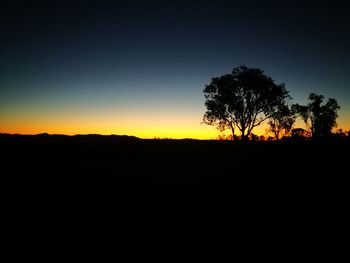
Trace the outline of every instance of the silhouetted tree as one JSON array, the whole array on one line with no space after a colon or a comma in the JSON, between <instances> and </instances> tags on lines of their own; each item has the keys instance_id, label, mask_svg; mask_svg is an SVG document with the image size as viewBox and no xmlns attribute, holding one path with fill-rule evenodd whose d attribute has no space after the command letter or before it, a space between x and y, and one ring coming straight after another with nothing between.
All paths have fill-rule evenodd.
<instances>
[{"instance_id":1,"label":"silhouetted tree","mask_svg":"<svg viewBox=\"0 0 350 263\"><path fill-rule=\"evenodd\" d=\"M304 138L309 137L309 131L308 133L305 129L299 128L294 128L296 129L292 129L291 134L293 138Z\"/></svg>"},{"instance_id":2,"label":"silhouetted tree","mask_svg":"<svg viewBox=\"0 0 350 263\"><path fill-rule=\"evenodd\" d=\"M335 137L345 138L347 136L347 132L340 128L341 129L337 129L334 134Z\"/></svg>"},{"instance_id":3,"label":"silhouetted tree","mask_svg":"<svg viewBox=\"0 0 350 263\"><path fill-rule=\"evenodd\" d=\"M233 140L232 136L233 137L232 135L219 134L218 136L218 140L222 141L227 140Z\"/></svg>"},{"instance_id":4,"label":"silhouetted tree","mask_svg":"<svg viewBox=\"0 0 350 263\"><path fill-rule=\"evenodd\" d=\"M278 140L285 136L289 136L293 127L294 121L295 123L296 116L291 108L286 104L287 103L279 105L276 109L276 110L269 119L268 123L269 125L269 131L273 133L275 137L276 140Z\"/></svg>"},{"instance_id":5,"label":"silhouetted tree","mask_svg":"<svg viewBox=\"0 0 350 263\"><path fill-rule=\"evenodd\" d=\"M276 85L271 77L265 75L261 69L255 68L249 68L245 66L240 66L233 69L232 73L213 78L203 91L206 99L205 104L207 110L203 118L203 122L209 125L217 126L219 130L231 129L233 135L236 126L241 133L241 139L243 140L247 138L255 127L259 125L264 121L272 116L278 106L284 103L284 101L288 96L288 92L285 88L284 84Z\"/></svg>"},{"instance_id":6,"label":"silhouetted tree","mask_svg":"<svg viewBox=\"0 0 350 263\"><path fill-rule=\"evenodd\" d=\"M309 96L309 101L308 105L304 106L297 104L293 105L294 110L301 116L305 123L307 127L310 131L313 138L316 138L324 136L328 136L331 134L332 128L336 126L336 119L338 116L338 111L340 107L335 99L328 99L327 103L322 105L325 96L312 93Z\"/></svg>"},{"instance_id":7,"label":"silhouetted tree","mask_svg":"<svg viewBox=\"0 0 350 263\"><path fill-rule=\"evenodd\" d=\"M250 135L250 140L253 141L259 141L259 136L253 133L250 133L249 137Z\"/></svg>"}]
</instances>

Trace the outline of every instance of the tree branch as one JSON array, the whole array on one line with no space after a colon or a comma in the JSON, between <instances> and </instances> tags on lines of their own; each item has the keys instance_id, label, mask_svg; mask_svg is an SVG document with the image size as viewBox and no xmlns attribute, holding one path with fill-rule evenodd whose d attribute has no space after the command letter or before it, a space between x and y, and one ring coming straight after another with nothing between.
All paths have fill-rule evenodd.
<instances>
[{"instance_id":1,"label":"tree branch","mask_svg":"<svg viewBox=\"0 0 350 263\"><path fill-rule=\"evenodd\" d=\"M264 118L257 123L258 124L253 125L253 128L257 126L258 126L267 119L271 117L272 116L265 116L265 118Z\"/></svg>"}]
</instances>

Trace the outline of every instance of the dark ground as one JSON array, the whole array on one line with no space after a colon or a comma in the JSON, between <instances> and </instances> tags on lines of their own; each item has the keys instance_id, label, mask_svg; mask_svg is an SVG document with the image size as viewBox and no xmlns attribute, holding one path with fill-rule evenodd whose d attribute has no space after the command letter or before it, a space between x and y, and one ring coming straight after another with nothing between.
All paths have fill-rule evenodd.
<instances>
[{"instance_id":1,"label":"dark ground","mask_svg":"<svg viewBox=\"0 0 350 263\"><path fill-rule=\"evenodd\" d=\"M62 194L71 192L82 193L104 193L127 192L143 193L164 192L204 192L210 194L235 194L246 196L282 195L298 198L302 196L333 196L345 197L348 186L347 182L349 162L349 138L317 142L290 141L284 142L247 142L180 140L143 140L132 137L120 136L68 136L50 135L24 136L2 134L0 137L2 181L3 189L27 194L45 192Z\"/></svg>"},{"instance_id":2,"label":"dark ground","mask_svg":"<svg viewBox=\"0 0 350 263\"><path fill-rule=\"evenodd\" d=\"M54 250L50 255L61 255L68 247L77 254L77 244L88 243L94 252L97 243L119 249L117 257L124 253L129 259L161 258L163 262L179 262L189 258L194 262L221 262L236 258L240 251L247 258L257 257L262 258L294 259L320 257L333 260L345 254L348 223L348 192L349 140L345 139L322 142L248 142L177 140L142 140L135 138L115 136L24 136L0 135L1 169L2 218L7 220L3 225L9 235L4 240L11 245L10 240L21 241L27 249L26 256ZM42 242L39 253L35 240L38 236ZM51 240L60 240L56 237L62 238L58 246L52 246ZM92 256L85 247L79 255ZM119 240L117 245L109 240ZM93 235L100 236L94 240Z\"/></svg>"}]
</instances>

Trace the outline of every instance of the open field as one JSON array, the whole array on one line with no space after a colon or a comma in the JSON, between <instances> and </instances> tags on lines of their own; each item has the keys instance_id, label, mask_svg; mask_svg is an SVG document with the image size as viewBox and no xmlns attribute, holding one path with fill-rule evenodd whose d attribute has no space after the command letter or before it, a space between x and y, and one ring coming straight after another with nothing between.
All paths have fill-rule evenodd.
<instances>
[{"instance_id":1,"label":"open field","mask_svg":"<svg viewBox=\"0 0 350 263\"><path fill-rule=\"evenodd\" d=\"M350 143L348 138L324 142L245 142L184 140L143 140L133 137L92 135L88 136L60 136L48 135L30 136L8 135L2 134L0 138L0 145L2 153L2 175L3 187L20 193L51 192L61 193L70 192L88 193L101 192L196 192L201 191L207 193L240 193L245 195L288 194L292 196L326 194L341 195L345 193L348 170L348 151Z\"/></svg>"}]
</instances>

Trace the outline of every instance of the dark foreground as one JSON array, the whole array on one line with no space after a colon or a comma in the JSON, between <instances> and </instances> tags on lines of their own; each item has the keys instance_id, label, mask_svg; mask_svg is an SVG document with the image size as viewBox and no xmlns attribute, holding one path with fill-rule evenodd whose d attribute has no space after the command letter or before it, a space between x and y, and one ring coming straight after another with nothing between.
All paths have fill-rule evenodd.
<instances>
[{"instance_id":1,"label":"dark foreground","mask_svg":"<svg viewBox=\"0 0 350 263\"><path fill-rule=\"evenodd\" d=\"M246 196L276 194L293 196L297 198L304 195L341 196L346 194L349 162L348 150L350 144L347 138L318 143L297 141L281 142L248 142L177 140L141 140L133 137L113 136L51 136L47 135L33 136L0 135L0 145L2 154L1 171L2 189L28 194L41 192L58 193L62 194L71 192L82 193L104 193L127 192L145 193L160 192L203 192L213 194L232 193Z\"/></svg>"},{"instance_id":2,"label":"dark foreground","mask_svg":"<svg viewBox=\"0 0 350 263\"><path fill-rule=\"evenodd\" d=\"M10 222L3 224L12 238L34 246L25 255L38 254L38 243L33 239L41 237L40 251L50 251L57 248L51 255L62 255L63 251L74 251L91 257L91 252L86 253L86 249L100 242L105 247L114 246L110 251L115 251L114 239L119 240L116 251L119 258L123 253L128 260L151 258L161 258L163 262L180 262L186 259L196 262L223 262L242 254L246 258L308 258L319 257L335 260L347 251L342 237L346 236L349 185L347 181L349 161L348 155L349 141L344 139L326 142L245 143L222 141L170 140L140 140L135 138L106 136L16 136L0 135L2 203L10 209L2 209L3 214ZM77 249L77 243L88 244L82 251ZM175 202L167 196L168 192L175 195ZM59 240L60 245L54 246L51 239ZM131 194L118 194L118 192L131 192ZM97 232L97 242L92 242ZM39 236L39 229L46 234ZM155 198L149 195L156 192Z\"/></svg>"}]
</instances>

